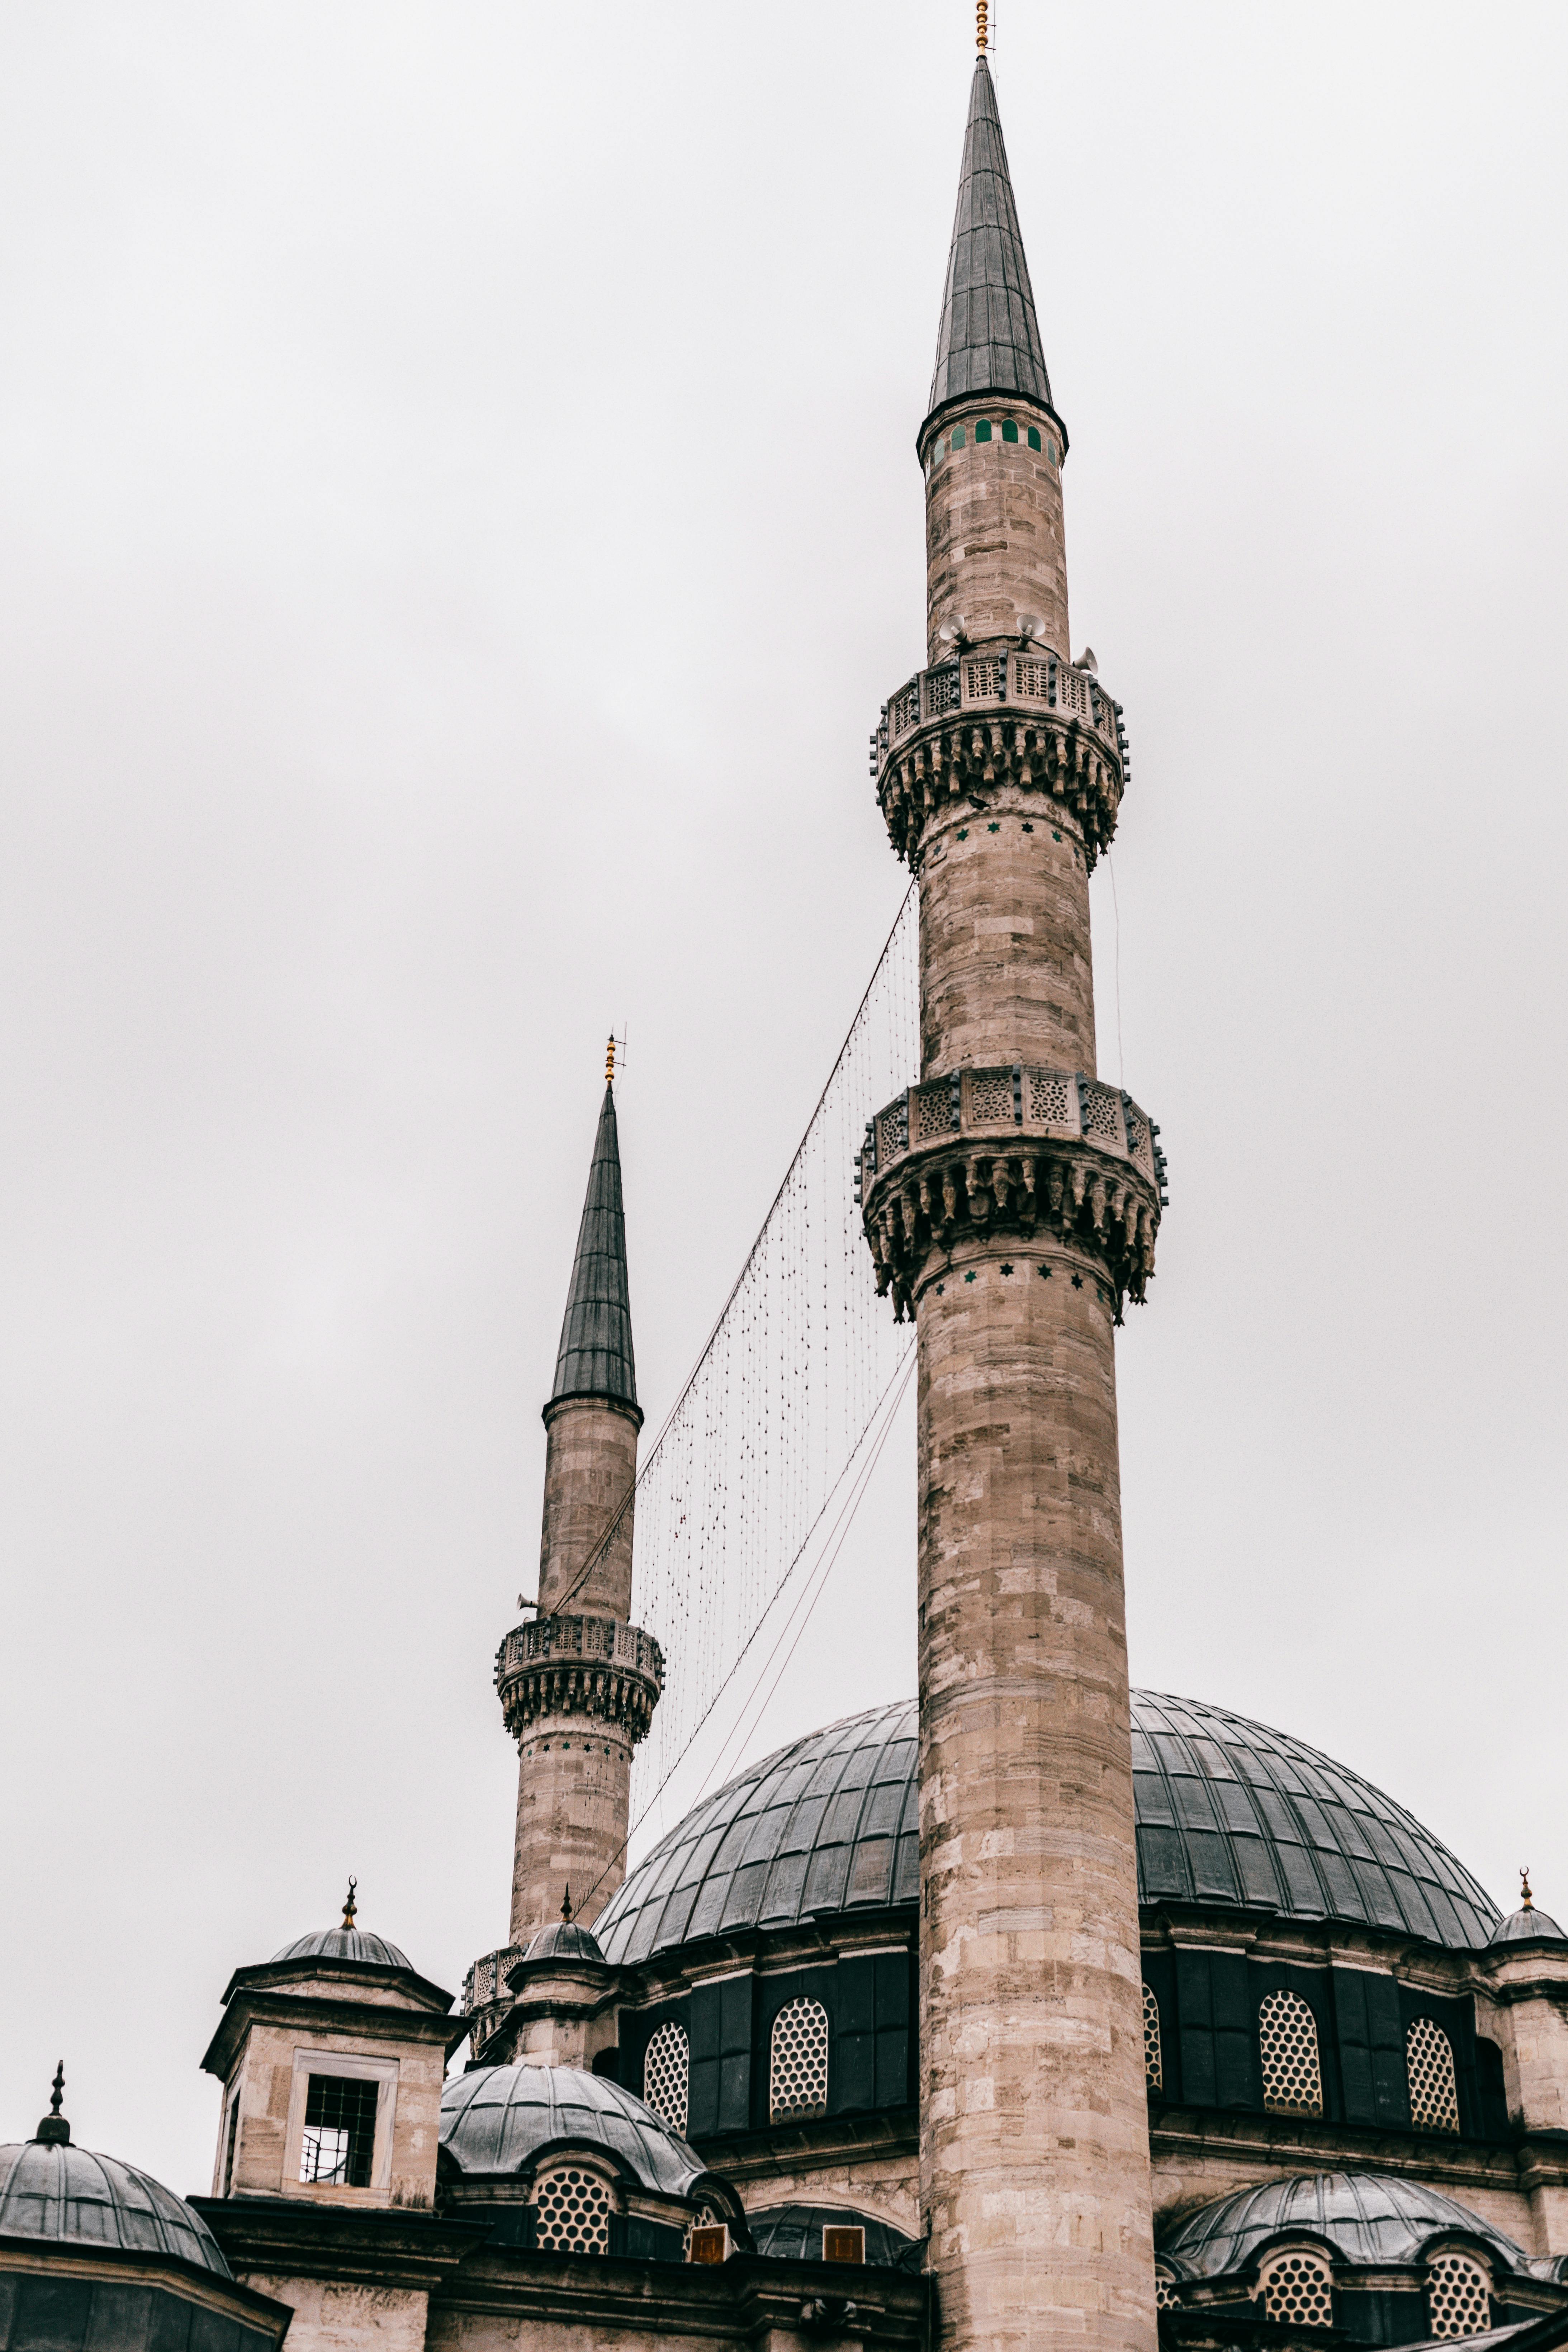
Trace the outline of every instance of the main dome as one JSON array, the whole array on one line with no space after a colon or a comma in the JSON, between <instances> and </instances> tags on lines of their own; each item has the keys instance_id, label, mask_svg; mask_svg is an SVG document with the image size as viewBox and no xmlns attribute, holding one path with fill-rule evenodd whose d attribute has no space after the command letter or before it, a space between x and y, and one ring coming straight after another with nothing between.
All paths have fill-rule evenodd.
<instances>
[{"instance_id":1,"label":"main dome","mask_svg":"<svg viewBox=\"0 0 1568 2352\"><path fill-rule=\"evenodd\" d=\"M1356 1774L1296 1739L1216 1706L1137 1690L1131 1699L1140 1901L1265 1907L1292 1920L1355 1922L1464 1950L1485 1947L1500 1916L1479 1885L1412 1815ZM607 1961L630 1964L712 1934L745 1927L789 1927L810 1916L915 1903L918 1896L917 1706L910 1700L841 1721L776 1751L699 1805L632 1870L594 1926Z\"/></svg>"}]
</instances>

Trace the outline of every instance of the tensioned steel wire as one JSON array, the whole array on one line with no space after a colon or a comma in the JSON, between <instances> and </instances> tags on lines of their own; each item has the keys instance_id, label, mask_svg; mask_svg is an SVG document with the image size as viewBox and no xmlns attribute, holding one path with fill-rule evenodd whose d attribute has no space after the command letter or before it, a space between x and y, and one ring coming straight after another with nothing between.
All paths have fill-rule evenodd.
<instances>
[{"instance_id":1,"label":"tensioned steel wire","mask_svg":"<svg viewBox=\"0 0 1568 2352\"><path fill-rule=\"evenodd\" d=\"M765 1620L820 1529L826 1544L841 1518L847 1482L858 1501L868 1438L886 1436L881 1419L913 1344L910 1324L895 1324L886 1300L879 1299L854 1195L854 1166L868 1118L919 1076L918 900L911 884L794 1159L694 1369L642 1463L635 1489L634 1619L659 1642L665 1657L665 1688L633 1769L633 1828L647 1814L753 1644L762 1664Z\"/></svg>"}]
</instances>

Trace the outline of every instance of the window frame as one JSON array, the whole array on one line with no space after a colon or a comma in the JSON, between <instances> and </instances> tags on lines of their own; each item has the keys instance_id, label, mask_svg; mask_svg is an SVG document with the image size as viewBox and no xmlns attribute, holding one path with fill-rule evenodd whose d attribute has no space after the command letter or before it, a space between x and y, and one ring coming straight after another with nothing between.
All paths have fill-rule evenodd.
<instances>
[{"instance_id":1,"label":"window frame","mask_svg":"<svg viewBox=\"0 0 1568 2352\"><path fill-rule=\"evenodd\" d=\"M309 2199L369 2202L385 2199L391 2188L393 2140L400 2066L396 2058L376 2058L314 2046L299 2046L293 2053L292 2082L285 2139L282 2193ZM304 2181L300 2179L310 2077L313 2075L374 2081L377 2084L376 2114L370 2180L366 2186Z\"/></svg>"}]
</instances>

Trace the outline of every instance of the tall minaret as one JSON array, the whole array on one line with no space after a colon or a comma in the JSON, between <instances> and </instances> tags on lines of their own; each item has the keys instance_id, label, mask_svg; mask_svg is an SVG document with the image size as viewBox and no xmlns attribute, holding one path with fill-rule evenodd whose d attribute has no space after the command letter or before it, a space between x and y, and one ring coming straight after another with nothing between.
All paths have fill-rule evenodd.
<instances>
[{"instance_id":1,"label":"tall minaret","mask_svg":"<svg viewBox=\"0 0 1568 2352\"><path fill-rule=\"evenodd\" d=\"M921 2188L944 2347L1151 2347L1155 2329L1113 1339L1126 1297L1141 1299L1152 1266L1163 1166L1151 1125L1128 1095L1097 1081L1088 880L1114 824L1127 770L1119 708L1070 655L1060 472L1068 437L1052 403L991 77L983 53L974 72L930 411L917 440L927 497L929 665L885 706L871 760L890 835L920 878L921 1081L870 1123L861 1166L866 1225L882 1288L918 1323L920 1518Z\"/></svg>"},{"instance_id":2,"label":"tall minaret","mask_svg":"<svg viewBox=\"0 0 1568 2352\"><path fill-rule=\"evenodd\" d=\"M591 1924L624 1876L632 1748L647 1730L662 1683L662 1657L653 1638L630 1624L634 1492L641 1415L636 1395L612 1048L550 1400L542 1411L548 1434L537 1616L509 1633L497 1656L496 1678L508 1729L519 1741L520 1775L510 1942L525 1946L540 1927L558 1919L569 1887L584 1926Z\"/></svg>"}]
</instances>

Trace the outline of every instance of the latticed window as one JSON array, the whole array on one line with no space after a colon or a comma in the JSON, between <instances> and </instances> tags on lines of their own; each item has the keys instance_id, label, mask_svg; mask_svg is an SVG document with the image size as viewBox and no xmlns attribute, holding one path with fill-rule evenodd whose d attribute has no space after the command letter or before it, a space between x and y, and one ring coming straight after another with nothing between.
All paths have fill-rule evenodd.
<instances>
[{"instance_id":1,"label":"latticed window","mask_svg":"<svg viewBox=\"0 0 1568 2352\"><path fill-rule=\"evenodd\" d=\"M1436 2254L1428 2264L1427 2294L1432 2335L1436 2337L1463 2337L1486 2332L1491 2326L1490 2283L1487 2271L1475 2257L1457 2250Z\"/></svg>"},{"instance_id":2,"label":"latticed window","mask_svg":"<svg viewBox=\"0 0 1568 2352\"><path fill-rule=\"evenodd\" d=\"M1158 2266L1155 2273L1157 2310L1174 2309L1178 2307L1178 2298L1175 2280L1173 2273Z\"/></svg>"},{"instance_id":3,"label":"latticed window","mask_svg":"<svg viewBox=\"0 0 1568 2352\"><path fill-rule=\"evenodd\" d=\"M646 2103L675 2131L683 2136L687 2130L689 2105L689 2047L686 2030L676 2021L667 2021L651 2037L645 2053L643 2095Z\"/></svg>"},{"instance_id":4,"label":"latticed window","mask_svg":"<svg viewBox=\"0 0 1568 2352\"><path fill-rule=\"evenodd\" d=\"M580 2165L561 2165L541 2174L535 2181L536 2243L539 2249L582 2254L603 2254L608 2251L612 2200L606 2184L597 2174Z\"/></svg>"},{"instance_id":5,"label":"latticed window","mask_svg":"<svg viewBox=\"0 0 1568 2352\"><path fill-rule=\"evenodd\" d=\"M1267 2257L1261 2266L1255 2295L1269 2319L1313 2326L1331 2326L1333 2323L1331 2269L1326 2255L1313 2249L1285 2250Z\"/></svg>"},{"instance_id":6,"label":"latticed window","mask_svg":"<svg viewBox=\"0 0 1568 2352\"><path fill-rule=\"evenodd\" d=\"M1268 1994L1261 2003L1258 2015L1260 2051L1265 2109L1315 2117L1323 2112L1317 2028L1312 2011L1306 2001L1291 1991L1280 1990Z\"/></svg>"},{"instance_id":7,"label":"latticed window","mask_svg":"<svg viewBox=\"0 0 1568 2352\"><path fill-rule=\"evenodd\" d=\"M300 2181L321 2185L369 2187L372 2176L378 2085L374 2080L312 2075L309 2078L300 2172Z\"/></svg>"},{"instance_id":8,"label":"latticed window","mask_svg":"<svg viewBox=\"0 0 1568 2352\"><path fill-rule=\"evenodd\" d=\"M770 2108L774 2121L817 2116L826 2114L828 2068L828 2018L822 2003L805 1996L790 2001L779 2011L773 2025L771 2042Z\"/></svg>"},{"instance_id":9,"label":"latticed window","mask_svg":"<svg viewBox=\"0 0 1568 2352\"><path fill-rule=\"evenodd\" d=\"M1142 1986L1142 2011L1146 2084L1151 2092L1160 2092L1163 2088L1163 2066L1159 2004L1152 1988L1145 1981Z\"/></svg>"},{"instance_id":10,"label":"latticed window","mask_svg":"<svg viewBox=\"0 0 1568 2352\"><path fill-rule=\"evenodd\" d=\"M1447 2034L1431 2018L1422 2017L1413 2021L1406 2032L1407 2076L1413 2123L1416 2128L1458 2134L1459 2126L1455 2065L1452 2046Z\"/></svg>"}]
</instances>

